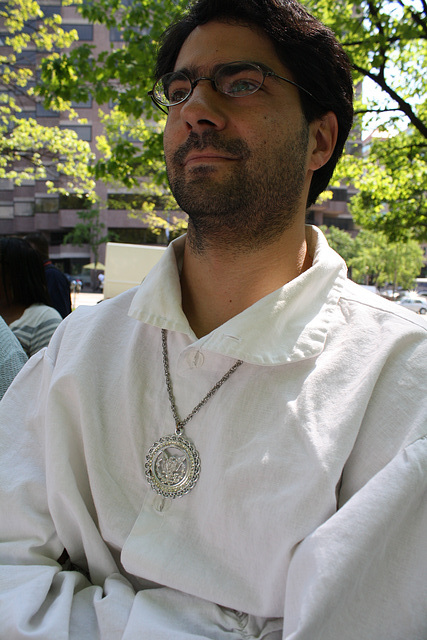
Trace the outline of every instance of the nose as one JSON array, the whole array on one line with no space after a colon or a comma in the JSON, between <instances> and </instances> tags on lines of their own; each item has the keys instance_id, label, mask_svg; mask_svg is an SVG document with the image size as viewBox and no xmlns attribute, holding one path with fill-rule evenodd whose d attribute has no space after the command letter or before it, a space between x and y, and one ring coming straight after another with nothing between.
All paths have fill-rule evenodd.
<instances>
[{"instance_id":1,"label":"nose","mask_svg":"<svg viewBox=\"0 0 427 640\"><path fill-rule=\"evenodd\" d=\"M213 128L219 130L224 129L226 122L226 117L223 106L223 97L214 87L212 80L206 77L200 77L193 84L193 91L186 101L180 105L180 116L186 127L193 132L198 133L203 131L208 128Z\"/></svg>"}]
</instances>

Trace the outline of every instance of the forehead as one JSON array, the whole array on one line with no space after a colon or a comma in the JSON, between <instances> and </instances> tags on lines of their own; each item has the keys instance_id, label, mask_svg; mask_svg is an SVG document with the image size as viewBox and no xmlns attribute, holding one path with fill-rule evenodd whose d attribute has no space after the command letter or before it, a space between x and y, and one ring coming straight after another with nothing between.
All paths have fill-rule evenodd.
<instances>
[{"instance_id":1,"label":"forehead","mask_svg":"<svg viewBox=\"0 0 427 640\"><path fill-rule=\"evenodd\" d=\"M216 65L241 60L255 61L263 63L278 72L286 71L286 67L282 65L269 38L256 28L235 24L213 21L195 28L186 39L180 51L175 64L175 70L187 68L194 68L203 73L208 72Z\"/></svg>"}]
</instances>

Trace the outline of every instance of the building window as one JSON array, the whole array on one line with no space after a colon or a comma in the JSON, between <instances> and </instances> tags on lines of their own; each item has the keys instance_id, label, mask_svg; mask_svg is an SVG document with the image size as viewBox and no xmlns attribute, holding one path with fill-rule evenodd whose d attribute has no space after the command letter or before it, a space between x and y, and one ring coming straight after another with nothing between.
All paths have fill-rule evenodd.
<instances>
[{"instance_id":1,"label":"building window","mask_svg":"<svg viewBox=\"0 0 427 640\"><path fill-rule=\"evenodd\" d=\"M0 203L0 219L13 219L14 217L14 208L12 204L4 204Z\"/></svg>"},{"instance_id":2,"label":"building window","mask_svg":"<svg viewBox=\"0 0 427 640\"><path fill-rule=\"evenodd\" d=\"M110 30L110 42L122 42L123 38L124 29L121 29L113 26ZM151 28L149 27L142 28L136 27L128 27L128 31L130 29L136 33L143 35L149 35ZM124 4L126 5L126 1Z\"/></svg>"},{"instance_id":3,"label":"building window","mask_svg":"<svg viewBox=\"0 0 427 640\"><path fill-rule=\"evenodd\" d=\"M330 216L323 216L323 224L328 227L333 226L346 231L350 231L354 229L354 224L352 218L342 218Z\"/></svg>"},{"instance_id":4,"label":"building window","mask_svg":"<svg viewBox=\"0 0 427 640\"><path fill-rule=\"evenodd\" d=\"M40 7L43 12L45 18L46 17L51 17L55 15L61 15L61 6L59 5L46 5L40 4Z\"/></svg>"},{"instance_id":5,"label":"building window","mask_svg":"<svg viewBox=\"0 0 427 640\"><path fill-rule=\"evenodd\" d=\"M72 107L77 109L86 108L91 108L92 106L92 96L88 96L90 97L85 101L72 101L71 104Z\"/></svg>"},{"instance_id":6,"label":"building window","mask_svg":"<svg viewBox=\"0 0 427 640\"><path fill-rule=\"evenodd\" d=\"M66 234L64 233L66 232L51 232L50 237L50 245L53 246L58 246L62 244L63 244L64 238Z\"/></svg>"},{"instance_id":7,"label":"building window","mask_svg":"<svg viewBox=\"0 0 427 640\"><path fill-rule=\"evenodd\" d=\"M35 20L30 20L25 22L22 30L21 33L28 34L32 35L31 34L35 33L35 32L37 28L37 21Z\"/></svg>"},{"instance_id":8,"label":"building window","mask_svg":"<svg viewBox=\"0 0 427 640\"><path fill-rule=\"evenodd\" d=\"M121 228L109 228L109 231L114 234L116 243L117 242L132 244L162 244L162 238L158 234L147 228L127 228L129 229Z\"/></svg>"},{"instance_id":9,"label":"building window","mask_svg":"<svg viewBox=\"0 0 427 640\"><path fill-rule=\"evenodd\" d=\"M59 199L59 209L88 209L93 205L88 198L74 194L70 194L66 195L64 194L60 194Z\"/></svg>"},{"instance_id":10,"label":"building window","mask_svg":"<svg viewBox=\"0 0 427 640\"><path fill-rule=\"evenodd\" d=\"M15 216L32 216L34 213L34 203L31 199L30 201L15 201L14 206L14 212Z\"/></svg>"},{"instance_id":11,"label":"building window","mask_svg":"<svg viewBox=\"0 0 427 640\"><path fill-rule=\"evenodd\" d=\"M54 110L48 109L45 108L42 103L37 103L36 106L36 115L39 117L55 117L59 116L59 112Z\"/></svg>"},{"instance_id":12,"label":"building window","mask_svg":"<svg viewBox=\"0 0 427 640\"><path fill-rule=\"evenodd\" d=\"M122 33L123 35L123 30L116 27L112 27L111 29L110 27L110 42L121 42L123 38Z\"/></svg>"},{"instance_id":13,"label":"building window","mask_svg":"<svg viewBox=\"0 0 427 640\"><path fill-rule=\"evenodd\" d=\"M75 131L78 137L82 140L90 142L92 139L92 125L60 125L60 129L67 129Z\"/></svg>"},{"instance_id":14,"label":"building window","mask_svg":"<svg viewBox=\"0 0 427 640\"><path fill-rule=\"evenodd\" d=\"M12 180L7 178L0 178L0 190L3 191L13 191L14 187L14 184ZM0 194L0 202L5 197L4 194Z\"/></svg>"},{"instance_id":15,"label":"building window","mask_svg":"<svg viewBox=\"0 0 427 640\"><path fill-rule=\"evenodd\" d=\"M142 209L145 203L153 203L156 209L165 209L165 196L135 194L131 193L109 193L107 201L108 203L107 208L111 210L136 209L134 210Z\"/></svg>"},{"instance_id":16,"label":"building window","mask_svg":"<svg viewBox=\"0 0 427 640\"><path fill-rule=\"evenodd\" d=\"M332 200L335 201L347 202L348 200L348 193L347 188L340 188L334 187L331 189L333 195Z\"/></svg>"},{"instance_id":17,"label":"building window","mask_svg":"<svg viewBox=\"0 0 427 640\"><path fill-rule=\"evenodd\" d=\"M64 31L69 32L76 29L80 41L89 41L93 40L93 25L89 24L63 24L62 27Z\"/></svg>"},{"instance_id":18,"label":"building window","mask_svg":"<svg viewBox=\"0 0 427 640\"><path fill-rule=\"evenodd\" d=\"M58 197L56 196L48 197L50 196L40 196L35 198L35 209L34 209L36 213L54 213L58 212Z\"/></svg>"},{"instance_id":19,"label":"building window","mask_svg":"<svg viewBox=\"0 0 427 640\"><path fill-rule=\"evenodd\" d=\"M27 50L16 54L16 62L17 66L35 66L36 64L37 56L36 51Z\"/></svg>"},{"instance_id":20,"label":"building window","mask_svg":"<svg viewBox=\"0 0 427 640\"><path fill-rule=\"evenodd\" d=\"M36 112L34 111L21 111L20 113L16 113L15 116L18 119L27 119L27 120L31 118L34 119L36 118Z\"/></svg>"}]
</instances>

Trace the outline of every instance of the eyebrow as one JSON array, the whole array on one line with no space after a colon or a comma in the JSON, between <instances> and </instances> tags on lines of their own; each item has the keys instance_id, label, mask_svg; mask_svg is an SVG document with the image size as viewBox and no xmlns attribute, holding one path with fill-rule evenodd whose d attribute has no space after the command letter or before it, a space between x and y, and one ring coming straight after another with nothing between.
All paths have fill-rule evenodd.
<instances>
[{"instance_id":1,"label":"eyebrow","mask_svg":"<svg viewBox=\"0 0 427 640\"><path fill-rule=\"evenodd\" d=\"M261 70L268 72L273 70L266 65L258 61L252 60L230 60L232 61L218 63L213 66L208 77L213 77L219 69L229 64L242 63L254 64L258 66ZM186 75L191 80L198 77L201 72L199 67L195 65L190 65L192 66L176 69L171 73L182 73Z\"/></svg>"},{"instance_id":2,"label":"eyebrow","mask_svg":"<svg viewBox=\"0 0 427 640\"><path fill-rule=\"evenodd\" d=\"M193 79L199 77L201 73L201 68L194 65L187 67L183 67L175 70L171 73L182 73L186 75L189 79ZM228 63L220 63L213 66L209 75L214 76L218 69Z\"/></svg>"}]
</instances>

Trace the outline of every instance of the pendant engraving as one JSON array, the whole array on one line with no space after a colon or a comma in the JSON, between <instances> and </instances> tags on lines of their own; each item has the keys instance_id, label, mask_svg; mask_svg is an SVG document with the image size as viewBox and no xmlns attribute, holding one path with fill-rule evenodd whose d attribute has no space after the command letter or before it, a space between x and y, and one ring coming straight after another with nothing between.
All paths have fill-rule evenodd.
<instances>
[{"instance_id":1,"label":"pendant engraving","mask_svg":"<svg viewBox=\"0 0 427 640\"><path fill-rule=\"evenodd\" d=\"M162 496L173 498L180 497L186 494L195 486L200 474L200 460L199 453L191 442L182 436L176 434L163 437L152 445L146 457L145 470L145 475L152 489Z\"/></svg>"}]
</instances>

